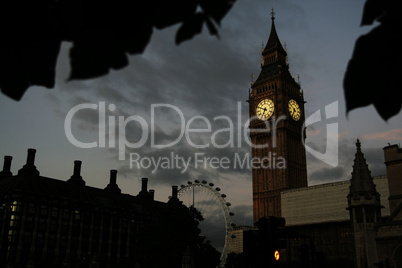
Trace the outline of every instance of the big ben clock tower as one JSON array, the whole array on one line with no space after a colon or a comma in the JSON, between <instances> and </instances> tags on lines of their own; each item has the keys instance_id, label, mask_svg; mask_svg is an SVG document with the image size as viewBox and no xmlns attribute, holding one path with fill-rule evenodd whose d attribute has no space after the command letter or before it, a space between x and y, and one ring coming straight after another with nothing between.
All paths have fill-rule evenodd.
<instances>
[{"instance_id":1,"label":"big ben clock tower","mask_svg":"<svg viewBox=\"0 0 402 268\"><path fill-rule=\"evenodd\" d=\"M300 86L290 74L287 62L287 53L282 46L277 34L274 22L275 14L272 10L271 16L272 22L271 31L266 45L262 52L261 72L256 80L252 85L249 98L250 134L252 145L252 159L261 159L259 165L253 165L252 174L253 196L253 214L255 223L260 217L276 216L281 217L281 202L280 191L288 189L300 188L307 186L306 154L304 144L305 135L304 124L305 117L304 110L304 98Z\"/></svg>"}]
</instances>

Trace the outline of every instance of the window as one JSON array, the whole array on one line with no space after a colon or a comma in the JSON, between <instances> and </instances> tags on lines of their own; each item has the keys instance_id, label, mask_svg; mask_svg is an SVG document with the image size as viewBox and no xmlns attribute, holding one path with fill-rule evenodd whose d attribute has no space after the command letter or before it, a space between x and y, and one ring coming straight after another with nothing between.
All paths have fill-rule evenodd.
<instances>
[{"instance_id":1,"label":"window","mask_svg":"<svg viewBox=\"0 0 402 268\"><path fill-rule=\"evenodd\" d=\"M11 206L12 212L20 212L21 210L21 202L19 201L13 201L12 205Z\"/></svg>"},{"instance_id":2,"label":"window","mask_svg":"<svg viewBox=\"0 0 402 268\"><path fill-rule=\"evenodd\" d=\"M8 235L8 239L9 243L13 243L17 240L15 239L16 237L17 231L13 230L9 230Z\"/></svg>"},{"instance_id":3,"label":"window","mask_svg":"<svg viewBox=\"0 0 402 268\"><path fill-rule=\"evenodd\" d=\"M10 227L15 227L19 225L20 221L20 216L18 215L11 215L10 220Z\"/></svg>"}]
</instances>

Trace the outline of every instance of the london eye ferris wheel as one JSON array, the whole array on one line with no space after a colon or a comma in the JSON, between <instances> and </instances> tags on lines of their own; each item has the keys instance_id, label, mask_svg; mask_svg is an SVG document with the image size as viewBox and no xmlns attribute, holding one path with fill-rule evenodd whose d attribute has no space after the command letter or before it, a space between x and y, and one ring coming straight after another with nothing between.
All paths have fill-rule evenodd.
<instances>
[{"instance_id":1,"label":"london eye ferris wheel","mask_svg":"<svg viewBox=\"0 0 402 268\"><path fill-rule=\"evenodd\" d=\"M211 242L211 245L221 252L221 262L225 263L227 252L226 254L229 238L229 232L235 225L232 221L233 212L230 212L230 203L226 201L226 195L222 193L220 187L215 187L213 183L209 183L204 180L197 180L193 181L189 181L186 185L183 184L178 191L178 197L187 207L194 206L202 215L204 219L200 224L199 227L201 231L201 235Z\"/></svg>"}]
</instances>

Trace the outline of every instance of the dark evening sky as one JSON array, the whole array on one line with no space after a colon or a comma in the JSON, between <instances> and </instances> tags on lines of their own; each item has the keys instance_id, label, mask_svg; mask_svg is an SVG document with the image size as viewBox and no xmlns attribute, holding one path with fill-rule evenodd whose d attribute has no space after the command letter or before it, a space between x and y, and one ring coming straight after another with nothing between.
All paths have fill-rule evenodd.
<instances>
[{"instance_id":1,"label":"dark evening sky","mask_svg":"<svg viewBox=\"0 0 402 268\"><path fill-rule=\"evenodd\" d=\"M26 149L37 148L36 165L42 176L66 180L72 175L74 159L82 160L82 175L87 185L103 188L108 184L109 169L118 169L118 183L123 193L138 194L141 177L149 177L149 187L156 190L156 199L166 201L172 185L179 185L190 180L202 178L220 187L232 204L232 209L237 215L233 220L239 224L252 222L251 169L238 164L251 152L244 134L244 126L248 118L248 93L252 74L257 77L260 70L261 46L267 42L271 25L270 13L273 6L276 14L275 25L282 44L286 43L291 74L296 80L298 75L304 92L306 118L330 104L338 101L338 117L309 125L307 133L307 146L325 153L326 123L338 124L338 165L333 167L307 153L308 177L309 185L350 179L355 149L355 141L358 137L373 175L385 174L382 147L402 140L402 113L384 122L371 106L352 111L346 118L342 86L343 76L357 38L372 28L360 26L364 0L342 1L315 0L289 1L238 0L222 22L219 39L209 35L206 28L201 35L178 46L174 45L174 36L178 26L155 32L144 54L130 57L130 66L97 79L66 82L70 72L68 57L69 43L64 43L58 60L56 87L51 90L38 87L30 88L19 103L0 94L0 123L2 127L0 146L1 157L10 155L14 156L12 170L15 174L26 161ZM76 140L85 143L99 142L95 148L79 148L69 141L65 131L66 118L73 108L80 104L93 105L75 112L71 120L71 133ZM104 104L106 138L98 137L103 125L99 121L99 113ZM139 144L138 148L118 147L125 139L128 144ZM181 135L186 128L207 130ZM114 137L108 125L113 119L116 124ZM210 159L226 160L217 164ZM125 134L121 131L126 121ZM156 148L170 143L175 145Z\"/></svg>"}]
</instances>

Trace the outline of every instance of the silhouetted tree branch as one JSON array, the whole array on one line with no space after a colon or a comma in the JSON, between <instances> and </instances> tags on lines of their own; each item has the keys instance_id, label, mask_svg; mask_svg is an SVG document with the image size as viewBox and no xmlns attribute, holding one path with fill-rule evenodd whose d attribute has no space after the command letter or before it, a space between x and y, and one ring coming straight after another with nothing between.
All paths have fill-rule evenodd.
<instances>
[{"instance_id":1,"label":"silhouetted tree branch","mask_svg":"<svg viewBox=\"0 0 402 268\"><path fill-rule=\"evenodd\" d=\"M371 25L376 20L380 21L380 25L376 27L367 34L360 37L356 42L353 54L346 71L344 79L344 90L347 112L353 109L373 104L380 116L386 120L400 112L402 101L402 92L400 78L402 71L401 63L402 59L401 46L402 48L402 24L399 16L400 10L397 5L397 1L371 0L367 0L364 7L362 21L361 25Z\"/></svg>"},{"instance_id":2,"label":"silhouetted tree branch","mask_svg":"<svg viewBox=\"0 0 402 268\"><path fill-rule=\"evenodd\" d=\"M2 40L0 46L0 88L4 94L18 101L29 87L35 85L51 88L55 86L55 66L62 41L69 41L73 43L70 53L71 69L70 79L86 79L106 75L110 69L121 69L128 64L127 54L134 54L143 53L150 40L154 28L161 29L177 24L181 24L176 34L175 40L177 44L190 39L201 32L202 27L205 23L211 35L219 36L217 27L232 6L235 0L159 0L127 1L53 0L26 1L7 1L0 5L1 13L0 19Z\"/></svg>"}]
</instances>

